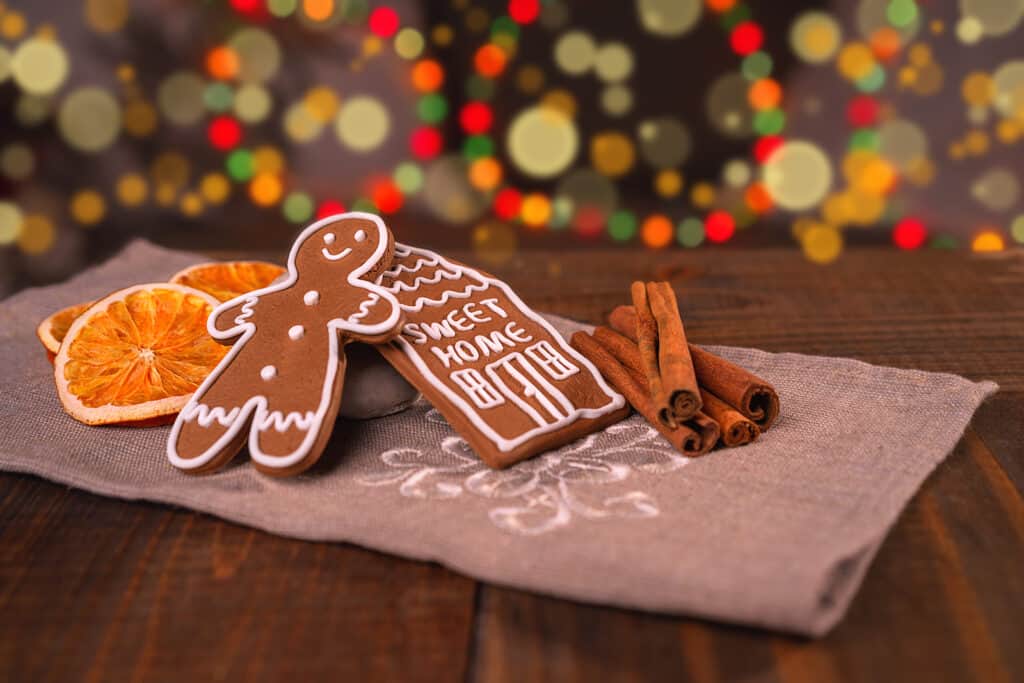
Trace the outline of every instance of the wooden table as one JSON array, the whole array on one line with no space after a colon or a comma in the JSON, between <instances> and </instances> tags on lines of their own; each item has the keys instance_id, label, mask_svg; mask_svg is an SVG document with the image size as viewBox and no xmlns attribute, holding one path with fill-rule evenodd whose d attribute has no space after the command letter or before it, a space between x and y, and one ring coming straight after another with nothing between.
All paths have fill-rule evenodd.
<instances>
[{"instance_id":1,"label":"wooden table","mask_svg":"<svg viewBox=\"0 0 1024 683\"><path fill-rule=\"evenodd\" d=\"M347 545L305 543L273 536L185 510L102 498L25 476L0 475L0 681L128 680L509 680L611 680L659 677L699 681L1024 680L1024 256L1020 253L987 257L939 252L851 251L830 267L813 266L793 250L709 251L652 254L632 251L531 252L492 270L509 279L536 308L595 321L624 299L632 278L670 278L677 284L691 337L697 341L852 357L875 363L957 373L1002 384L1002 392L983 406L952 456L931 476L892 530L844 621L828 637L816 642L739 627L584 605L479 583L435 565L398 559Z\"/></svg>"}]
</instances>

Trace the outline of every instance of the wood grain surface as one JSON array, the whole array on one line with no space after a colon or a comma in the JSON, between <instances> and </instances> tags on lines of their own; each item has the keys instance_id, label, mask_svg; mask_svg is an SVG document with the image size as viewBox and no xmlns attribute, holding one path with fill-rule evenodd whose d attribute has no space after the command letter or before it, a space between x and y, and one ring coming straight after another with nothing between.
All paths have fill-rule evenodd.
<instances>
[{"instance_id":1,"label":"wood grain surface","mask_svg":"<svg viewBox=\"0 0 1024 683\"><path fill-rule=\"evenodd\" d=\"M793 250L711 250L653 255L640 251L528 252L498 266L453 253L508 279L535 308L593 321L627 299L629 282L639 277L673 280L692 341L855 357L869 362L947 372L1000 382L1001 392L982 407L961 443L914 497L882 547L845 619L829 636L815 641L701 621L585 605L474 582L433 564L408 561L346 545L308 543L283 539L188 511L149 504L105 499L25 476L0 474L0 681L381 680L470 681L619 680L748 681L1024 681L1024 322L1024 258L1018 253L984 257L959 253L850 250L832 267L814 267Z\"/></svg>"}]
</instances>

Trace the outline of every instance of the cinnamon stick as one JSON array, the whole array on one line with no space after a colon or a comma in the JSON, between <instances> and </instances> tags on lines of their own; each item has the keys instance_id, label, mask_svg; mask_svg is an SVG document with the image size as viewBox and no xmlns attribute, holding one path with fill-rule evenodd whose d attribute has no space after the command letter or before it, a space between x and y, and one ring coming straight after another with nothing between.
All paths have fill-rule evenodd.
<instances>
[{"instance_id":1,"label":"cinnamon stick","mask_svg":"<svg viewBox=\"0 0 1024 683\"><path fill-rule=\"evenodd\" d=\"M761 434L756 424L720 399L702 388L701 395L703 404L702 413L716 422L720 428L722 444L729 447L744 445L753 441ZM609 327L599 326L593 331L593 338L615 357L640 382L643 377L643 370L637 345L627 337Z\"/></svg>"},{"instance_id":2,"label":"cinnamon stick","mask_svg":"<svg viewBox=\"0 0 1024 683\"><path fill-rule=\"evenodd\" d=\"M636 314L636 334L641 359L652 397L658 409L658 417L668 428L692 418L701 407L701 400L684 330L674 292L667 282L634 283L631 288Z\"/></svg>"},{"instance_id":3,"label":"cinnamon stick","mask_svg":"<svg viewBox=\"0 0 1024 683\"><path fill-rule=\"evenodd\" d=\"M721 399L758 425L761 431L766 431L778 416L780 408L777 392L770 384L752 373L691 343L689 349L696 377L699 385ZM617 306L608 317L610 327L637 342L638 315L633 306Z\"/></svg>"},{"instance_id":4,"label":"cinnamon stick","mask_svg":"<svg viewBox=\"0 0 1024 683\"><path fill-rule=\"evenodd\" d=\"M701 393L703 404L703 411L719 425L721 432L721 440L724 446L729 447L741 446L752 442L758 438L760 431L755 423L714 395L702 389Z\"/></svg>"},{"instance_id":5,"label":"cinnamon stick","mask_svg":"<svg viewBox=\"0 0 1024 683\"><path fill-rule=\"evenodd\" d=\"M584 332L577 332L571 337L570 344L595 365L601 373L655 429L659 431L675 449L687 456L695 457L707 453L719 439L720 433L717 423L700 413L688 424L681 424L674 428L669 428L658 419L656 406L644 383L643 376L631 370L594 338Z\"/></svg>"}]
</instances>

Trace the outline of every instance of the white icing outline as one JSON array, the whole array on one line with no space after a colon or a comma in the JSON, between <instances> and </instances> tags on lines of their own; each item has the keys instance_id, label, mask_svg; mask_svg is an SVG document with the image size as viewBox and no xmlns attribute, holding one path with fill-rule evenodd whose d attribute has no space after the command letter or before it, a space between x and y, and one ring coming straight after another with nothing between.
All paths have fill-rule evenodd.
<instances>
[{"instance_id":1,"label":"white icing outline","mask_svg":"<svg viewBox=\"0 0 1024 683\"><path fill-rule=\"evenodd\" d=\"M192 396L176 418L167 442L167 456L172 465L182 470L193 470L203 467L223 451L236 437L254 410L248 439L251 459L265 467L276 469L288 468L304 460L324 427L323 422L331 400L342 350L338 333L345 332L371 337L384 335L395 328L402 316L402 310L396 298L382 287L360 277L379 265L386 253L390 242L388 230L379 216L363 212L349 212L326 217L305 228L295 240L289 254L286 279L222 303L214 309L207 321L207 330L213 338L224 341L236 339L230 350ZM279 411L268 411L268 397L259 394L249 397L243 404L228 411L219 406L211 408L196 399L204 396L256 332L256 324L248 320L260 296L292 287L298 279L296 260L301 245L311 236L327 225L350 219L370 220L378 229L378 244L373 253L347 275L349 285L366 291L391 304L391 313L384 321L374 324L356 322L367 314L358 312L345 319L332 319L325 322L330 332L327 368L324 379L320 402L315 412L283 414ZM181 458L177 452L176 445L183 425L197 417L201 426L209 426L213 420L229 428L205 452L194 458ZM288 456L269 456L259 449L258 434L272 426L279 431L284 431L292 423L301 428L309 428L300 446ZM213 325L219 314L243 303L243 313L234 320L235 326L221 331Z\"/></svg>"},{"instance_id":2,"label":"white icing outline","mask_svg":"<svg viewBox=\"0 0 1024 683\"><path fill-rule=\"evenodd\" d=\"M406 355L420 374L467 418L471 424L493 443L500 452L508 452L537 436L564 428L581 418L598 418L625 406L625 399L610 387L593 364L568 344L564 338L542 317L527 306L506 283L469 267L453 263L435 252L396 243L395 254L401 257L415 256L419 260L410 268L400 264L383 273L378 282L404 272L415 272L425 266L439 265L478 283L471 282L463 292L445 292L440 301L421 296L411 305L400 305L403 311L417 313L425 306L440 307L452 298L468 298L472 293L493 287L499 290L528 318L542 327L566 355L588 370L598 386L609 399L607 404L598 408L573 408L564 418L539 426L511 439L504 438L493 429L466 400L435 375L417 353L415 346L400 335L390 343ZM417 282L427 282L426 278L417 278Z\"/></svg>"}]
</instances>

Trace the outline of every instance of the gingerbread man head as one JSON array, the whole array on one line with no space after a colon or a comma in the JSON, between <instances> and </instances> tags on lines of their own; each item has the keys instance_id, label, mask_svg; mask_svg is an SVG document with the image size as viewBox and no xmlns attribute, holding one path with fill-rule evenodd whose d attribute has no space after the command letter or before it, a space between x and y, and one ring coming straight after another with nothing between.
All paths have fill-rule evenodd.
<instances>
[{"instance_id":1,"label":"gingerbread man head","mask_svg":"<svg viewBox=\"0 0 1024 683\"><path fill-rule=\"evenodd\" d=\"M348 277L372 280L374 271L382 271L387 267L393 248L393 238L379 217L372 214L352 212L347 214L330 216L313 223L300 234L293 245L289 258L288 268L300 277L331 280Z\"/></svg>"}]
</instances>

